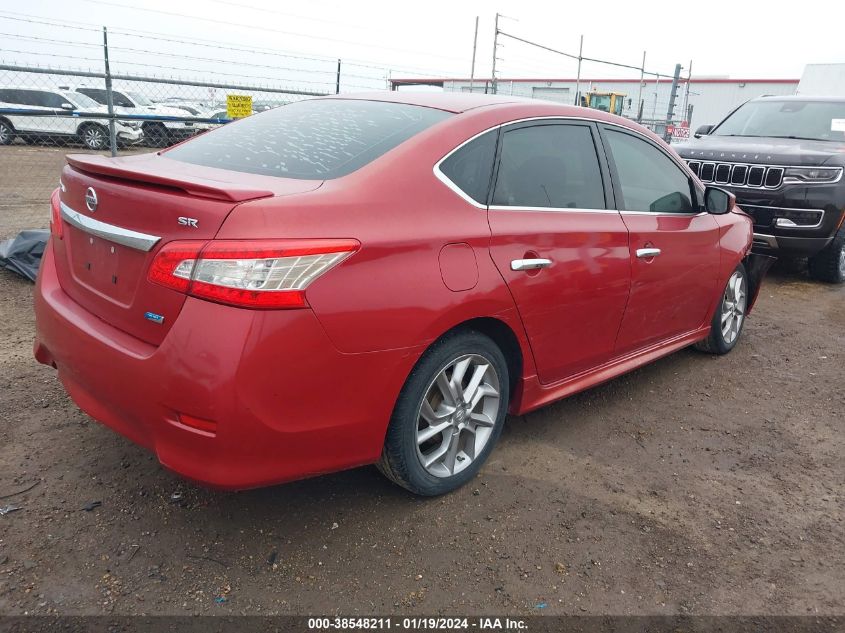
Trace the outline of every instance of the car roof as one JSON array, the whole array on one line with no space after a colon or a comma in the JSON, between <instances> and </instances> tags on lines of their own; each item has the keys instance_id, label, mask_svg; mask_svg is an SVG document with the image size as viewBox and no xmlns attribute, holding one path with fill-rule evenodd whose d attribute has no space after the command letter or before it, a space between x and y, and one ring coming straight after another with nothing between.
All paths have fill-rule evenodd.
<instances>
[{"instance_id":1,"label":"car roof","mask_svg":"<svg viewBox=\"0 0 845 633\"><path fill-rule=\"evenodd\" d=\"M364 93L333 95L320 98L331 99L349 99L388 102L420 106L458 113L481 107L514 103L525 103L536 102L537 100L519 97L474 93L450 92L400 91L381 91Z\"/></svg>"},{"instance_id":2,"label":"car roof","mask_svg":"<svg viewBox=\"0 0 845 633\"><path fill-rule=\"evenodd\" d=\"M6 86L0 86L0 89L7 90L26 90L46 92L56 92L61 93L68 92L68 90L56 87L33 86L19 85L14 85L10 86L4 85Z\"/></svg>"}]
</instances>

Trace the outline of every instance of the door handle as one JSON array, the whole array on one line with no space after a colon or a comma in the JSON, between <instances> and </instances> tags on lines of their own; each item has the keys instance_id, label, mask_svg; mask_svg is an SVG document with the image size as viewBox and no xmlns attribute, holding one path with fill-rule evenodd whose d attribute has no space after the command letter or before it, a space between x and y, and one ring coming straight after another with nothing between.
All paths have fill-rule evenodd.
<instances>
[{"instance_id":1,"label":"door handle","mask_svg":"<svg viewBox=\"0 0 845 633\"><path fill-rule=\"evenodd\" d=\"M648 259L653 258L661 254L661 249L657 248L641 248L636 251L636 257L642 259Z\"/></svg>"},{"instance_id":2,"label":"door handle","mask_svg":"<svg viewBox=\"0 0 845 633\"><path fill-rule=\"evenodd\" d=\"M533 259L517 259L511 261L511 270L515 271L534 270L549 267L552 262L550 259L538 258Z\"/></svg>"}]
</instances>

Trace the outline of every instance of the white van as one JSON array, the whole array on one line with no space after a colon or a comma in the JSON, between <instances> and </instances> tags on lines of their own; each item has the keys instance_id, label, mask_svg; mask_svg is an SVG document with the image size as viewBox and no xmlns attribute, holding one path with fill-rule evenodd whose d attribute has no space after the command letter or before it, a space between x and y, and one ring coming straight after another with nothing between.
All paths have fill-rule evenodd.
<instances>
[{"instance_id":1,"label":"white van","mask_svg":"<svg viewBox=\"0 0 845 633\"><path fill-rule=\"evenodd\" d=\"M85 114L107 114L107 109L83 94L68 90L27 87L0 87L0 145L8 145L18 136L31 143L40 140L78 140L91 150L103 150L109 147L108 119L86 118ZM137 143L143 139L140 123L129 121L115 121L115 129L118 142L123 145Z\"/></svg>"}]
</instances>

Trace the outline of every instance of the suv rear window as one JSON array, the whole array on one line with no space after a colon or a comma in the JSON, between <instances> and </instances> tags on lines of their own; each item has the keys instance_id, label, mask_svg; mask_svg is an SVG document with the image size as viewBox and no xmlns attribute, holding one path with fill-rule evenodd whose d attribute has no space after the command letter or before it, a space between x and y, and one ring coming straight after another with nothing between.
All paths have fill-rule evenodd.
<instances>
[{"instance_id":1,"label":"suv rear window","mask_svg":"<svg viewBox=\"0 0 845 633\"><path fill-rule=\"evenodd\" d=\"M334 99L302 101L279 107L209 132L166 152L168 158L194 164L248 173L302 179L332 179L352 173L432 125L449 117L451 113L419 106L373 101Z\"/></svg>"}]
</instances>

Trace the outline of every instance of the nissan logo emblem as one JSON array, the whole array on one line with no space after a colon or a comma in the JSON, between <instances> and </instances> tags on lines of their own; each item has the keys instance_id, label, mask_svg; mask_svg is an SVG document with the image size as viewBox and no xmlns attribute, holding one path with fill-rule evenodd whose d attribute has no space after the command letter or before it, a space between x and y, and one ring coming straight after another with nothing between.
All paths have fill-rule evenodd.
<instances>
[{"instance_id":1,"label":"nissan logo emblem","mask_svg":"<svg viewBox=\"0 0 845 633\"><path fill-rule=\"evenodd\" d=\"M97 209L98 201L97 195L95 191L91 186L86 191L85 196L85 200L86 206L89 211L93 212Z\"/></svg>"}]
</instances>

